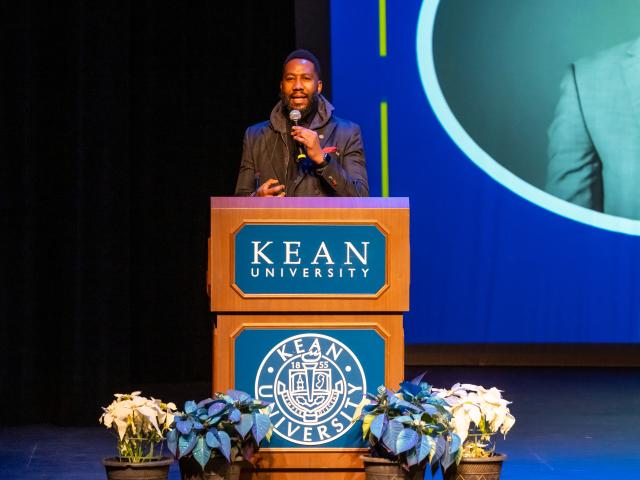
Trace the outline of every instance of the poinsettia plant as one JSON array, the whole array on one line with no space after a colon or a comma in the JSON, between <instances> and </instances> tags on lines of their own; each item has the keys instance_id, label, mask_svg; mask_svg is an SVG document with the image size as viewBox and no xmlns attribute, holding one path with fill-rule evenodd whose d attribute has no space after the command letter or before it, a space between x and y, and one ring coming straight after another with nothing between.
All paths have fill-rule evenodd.
<instances>
[{"instance_id":1,"label":"poinsettia plant","mask_svg":"<svg viewBox=\"0 0 640 480\"><path fill-rule=\"evenodd\" d=\"M507 405L511 403L502 397L502 391L494 387L487 389L483 386L456 383L449 389L434 389L434 393L445 401L452 416L451 424L454 432L458 435L463 443L462 457L491 457L495 451L494 435L498 433L506 435L516 422Z\"/></svg>"},{"instance_id":2,"label":"poinsettia plant","mask_svg":"<svg viewBox=\"0 0 640 480\"><path fill-rule=\"evenodd\" d=\"M186 401L183 412L178 412L167 434L167 444L169 449L178 459L192 455L203 469L213 455L221 455L230 463L241 457L250 461L258 450L263 439L270 440L272 428L267 404L253 398L243 391L229 390L226 394L218 393L197 403L193 401Z\"/></svg>"},{"instance_id":3,"label":"poinsettia plant","mask_svg":"<svg viewBox=\"0 0 640 480\"><path fill-rule=\"evenodd\" d=\"M140 391L135 391L129 394L116 393L114 401L107 407L103 407L103 412L98 421L116 433L118 441L117 446L119 457L124 460L134 463L140 463L160 458L162 454L162 443L164 439L164 435L174 421L175 403L163 403L160 399L142 397Z\"/></svg>"},{"instance_id":4,"label":"poinsettia plant","mask_svg":"<svg viewBox=\"0 0 640 480\"><path fill-rule=\"evenodd\" d=\"M461 443L459 437L450 431L450 414L443 399L433 394L431 385L422 381L423 374L410 381L401 382L399 391L394 392L383 386L379 387L376 395L368 394L356 415L355 420L361 419L363 439L368 440L371 456L388 459L397 462L407 470L424 469L429 463L435 471L440 464L446 469L454 462Z\"/></svg>"}]
</instances>

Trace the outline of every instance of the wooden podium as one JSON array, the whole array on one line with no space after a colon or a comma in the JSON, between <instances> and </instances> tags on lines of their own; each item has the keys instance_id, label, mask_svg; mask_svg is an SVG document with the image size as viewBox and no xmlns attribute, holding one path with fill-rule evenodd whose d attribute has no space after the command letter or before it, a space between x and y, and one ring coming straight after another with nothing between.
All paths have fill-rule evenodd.
<instances>
[{"instance_id":1,"label":"wooden podium","mask_svg":"<svg viewBox=\"0 0 640 480\"><path fill-rule=\"evenodd\" d=\"M217 315L213 339L213 390L241 389L274 405L271 418L275 428L270 445L261 449L253 476L257 479L364 479L360 456L364 451L359 425L351 423L352 416L365 391L374 392L381 383L395 389L404 376L403 312L409 310L409 201L405 198L211 198L211 230L207 279L211 310Z\"/></svg>"}]
</instances>

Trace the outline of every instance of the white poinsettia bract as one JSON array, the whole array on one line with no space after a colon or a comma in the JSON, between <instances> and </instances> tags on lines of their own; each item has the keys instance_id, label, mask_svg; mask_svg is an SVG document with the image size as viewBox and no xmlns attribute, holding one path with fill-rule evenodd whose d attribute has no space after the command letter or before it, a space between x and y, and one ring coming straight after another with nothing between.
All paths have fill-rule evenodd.
<instances>
[{"instance_id":1,"label":"white poinsettia bract","mask_svg":"<svg viewBox=\"0 0 640 480\"><path fill-rule=\"evenodd\" d=\"M115 400L107 407L102 408L103 412L98 421L108 428L116 431L118 439L118 451L120 456L136 463L150 459L149 455L153 456L153 444L158 444L164 440L164 434L172 423L177 409L176 405L172 402L165 404L160 399L142 397L140 391L135 391L129 394L114 394Z\"/></svg>"},{"instance_id":2,"label":"white poinsettia bract","mask_svg":"<svg viewBox=\"0 0 640 480\"><path fill-rule=\"evenodd\" d=\"M454 432L459 436L463 443L463 456L484 457L492 455L494 447L491 440L494 434L499 433L506 435L516 422L508 407L511 402L502 398L502 391L494 387L488 389L484 387L471 384L461 384L457 383L449 389L434 389L435 393L446 401L448 410L452 413L451 425Z\"/></svg>"}]
</instances>

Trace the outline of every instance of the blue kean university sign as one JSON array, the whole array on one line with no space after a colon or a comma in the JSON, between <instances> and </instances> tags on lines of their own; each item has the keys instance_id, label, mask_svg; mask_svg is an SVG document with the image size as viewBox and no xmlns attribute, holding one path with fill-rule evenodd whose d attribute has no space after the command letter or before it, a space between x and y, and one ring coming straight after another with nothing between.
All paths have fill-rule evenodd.
<instances>
[{"instance_id":1,"label":"blue kean university sign","mask_svg":"<svg viewBox=\"0 0 640 480\"><path fill-rule=\"evenodd\" d=\"M253 391L255 396L271 406L271 420L275 430L268 448L302 448L306 447L325 448L363 448L360 425L352 422L353 416L370 386L374 389L383 382L385 343L375 330L327 330L313 331L289 330L249 330L242 331L236 342L235 387L248 391Z\"/></svg>"},{"instance_id":2,"label":"blue kean university sign","mask_svg":"<svg viewBox=\"0 0 640 480\"><path fill-rule=\"evenodd\" d=\"M236 232L234 242L234 284L245 295L266 295L271 294L294 295L376 295L386 284L386 250L387 242L386 235L375 225L273 224L245 224Z\"/></svg>"}]
</instances>

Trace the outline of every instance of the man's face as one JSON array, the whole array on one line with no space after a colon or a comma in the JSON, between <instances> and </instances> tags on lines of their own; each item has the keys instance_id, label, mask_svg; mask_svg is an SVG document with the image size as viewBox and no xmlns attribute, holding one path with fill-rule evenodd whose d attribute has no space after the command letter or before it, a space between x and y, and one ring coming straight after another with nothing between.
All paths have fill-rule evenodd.
<instances>
[{"instance_id":1,"label":"man's face","mask_svg":"<svg viewBox=\"0 0 640 480\"><path fill-rule=\"evenodd\" d=\"M280 85L281 97L286 108L290 111L296 109L300 111L303 116L308 112L322 90L322 83L319 79L313 63L305 59L294 59L288 61L284 68L283 75Z\"/></svg>"}]
</instances>

